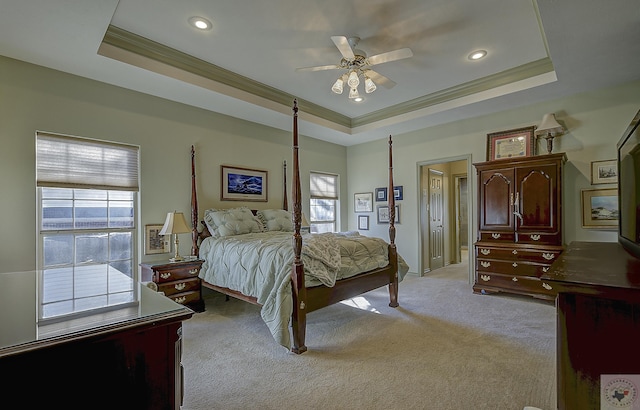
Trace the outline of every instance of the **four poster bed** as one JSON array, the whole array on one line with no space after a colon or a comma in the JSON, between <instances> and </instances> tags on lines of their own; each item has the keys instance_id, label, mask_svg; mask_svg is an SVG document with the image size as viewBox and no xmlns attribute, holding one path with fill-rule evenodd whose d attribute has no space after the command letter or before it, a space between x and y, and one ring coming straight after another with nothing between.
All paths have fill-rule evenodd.
<instances>
[{"instance_id":1,"label":"four poster bed","mask_svg":"<svg viewBox=\"0 0 640 410\"><path fill-rule=\"evenodd\" d=\"M203 286L224 294L261 306L261 315L277 342L299 355L307 350L305 342L306 314L321 308L384 286L389 286L390 307L398 307L398 283L409 269L397 252L395 242L395 205L393 191L392 142L389 137L389 243L379 238L368 237L355 232L311 234L300 235L302 216L298 150L297 101L293 102L293 153L292 212L288 211L286 188L286 162L285 169L283 210L251 210L245 207L225 209L209 209L204 212L204 220L199 221L195 174L195 153L192 146L192 253L204 261L199 275Z\"/></svg>"}]
</instances>

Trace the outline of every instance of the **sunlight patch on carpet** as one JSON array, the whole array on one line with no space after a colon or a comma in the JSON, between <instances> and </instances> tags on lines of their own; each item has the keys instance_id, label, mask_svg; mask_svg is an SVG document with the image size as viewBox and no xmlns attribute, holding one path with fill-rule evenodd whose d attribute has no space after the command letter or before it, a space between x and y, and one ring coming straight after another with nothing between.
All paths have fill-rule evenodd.
<instances>
[{"instance_id":1,"label":"sunlight patch on carpet","mask_svg":"<svg viewBox=\"0 0 640 410\"><path fill-rule=\"evenodd\" d=\"M368 311L379 314L381 313L376 309L369 303L365 297L360 296L353 298L339 302L344 305Z\"/></svg>"}]
</instances>

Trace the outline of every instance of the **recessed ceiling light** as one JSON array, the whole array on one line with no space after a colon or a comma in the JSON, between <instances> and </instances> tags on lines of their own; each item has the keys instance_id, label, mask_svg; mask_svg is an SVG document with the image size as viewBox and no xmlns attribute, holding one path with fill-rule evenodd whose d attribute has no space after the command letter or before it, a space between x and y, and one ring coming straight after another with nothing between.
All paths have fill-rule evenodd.
<instances>
[{"instance_id":1,"label":"recessed ceiling light","mask_svg":"<svg viewBox=\"0 0 640 410\"><path fill-rule=\"evenodd\" d=\"M487 55L487 51L485 50L477 50L469 54L468 58L471 60L477 60L481 59Z\"/></svg>"},{"instance_id":2,"label":"recessed ceiling light","mask_svg":"<svg viewBox=\"0 0 640 410\"><path fill-rule=\"evenodd\" d=\"M188 20L190 24L197 28L201 30L207 30L211 29L212 25L211 22L206 19L202 17L201 17L196 16L192 17Z\"/></svg>"}]
</instances>

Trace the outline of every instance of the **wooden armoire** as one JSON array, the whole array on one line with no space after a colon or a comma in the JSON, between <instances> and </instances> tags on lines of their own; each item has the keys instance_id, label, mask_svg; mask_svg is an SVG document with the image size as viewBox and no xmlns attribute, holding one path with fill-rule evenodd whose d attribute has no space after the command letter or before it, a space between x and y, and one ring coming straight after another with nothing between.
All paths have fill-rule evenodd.
<instances>
[{"instance_id":1,"label":"wooden armoire","mask_svg":"<svg viewBox=\"0 0 640 410\"><path fill-rule=\"evenodd\" d=\"M540 279L562 252L563 248L562 225L562 189L563 167L567 157L564 153L504 159L474 164L478 178L478 236L475 245L475 282L473 286L474 293L507 292L551 300L555 299L556 292L551 285Z\"/></svg>"}]
</instances>

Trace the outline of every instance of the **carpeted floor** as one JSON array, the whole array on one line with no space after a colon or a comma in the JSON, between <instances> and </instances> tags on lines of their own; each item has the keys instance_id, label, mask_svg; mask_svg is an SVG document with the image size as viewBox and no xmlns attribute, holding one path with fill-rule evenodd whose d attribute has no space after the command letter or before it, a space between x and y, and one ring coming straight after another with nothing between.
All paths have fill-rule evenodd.
<instances>
[{"instance_id":1,"label":"carpeted floor","mask_svg":"<svg viewBox=\"0 0 640 410\"><path fill-rule=\"evenodd\" d=\"M553 304L529 298L500 295L484 296L473 294L467 280L468 265L458 264L439 269L424 277L408 276L399 286L399 309L388 308L388 291L381 288L345 303L333 305L308 315L307 344L309 351L301 355L294 355L276 343L261 320L258 307L206 291L206 312L196 314L183 325L183 361L185 377L184 410L225 409L438 409L506 409L521 410L527 405L547 410L556 409L555 354L555 309Z\"/></svg>"}]
</instances>

